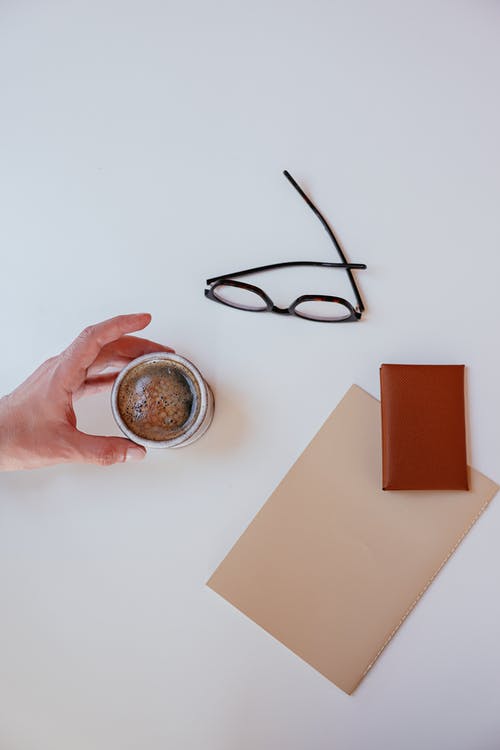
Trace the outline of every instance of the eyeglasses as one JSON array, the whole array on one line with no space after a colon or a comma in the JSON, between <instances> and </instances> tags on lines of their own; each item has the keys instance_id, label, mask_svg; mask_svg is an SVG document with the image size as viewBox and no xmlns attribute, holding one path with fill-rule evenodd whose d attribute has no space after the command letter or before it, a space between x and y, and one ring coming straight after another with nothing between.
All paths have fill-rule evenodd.
<instances>
[{"instance_id":1,"label":"eyeglasses","mask_svg":"<svg viewBox=\"0 0 500 750\"><path fill-rule=\"evenodd\" d=\"M334 233L321 213L286 169L283 173L321 222L337 250L342 262L295 261L276 263L212 277L206 281L208 287L205 291L205 296L209 299L237 309L255 312L270 312L288 315L294 315L309 320L321 322L352 322L360 320L364 307L359 290L356 284L352 271L366 268L365 264L348 262ZM286 308L277 307L270 298L261 288L235 279L247 275L280 268L308 266L345 269L356 300L354 307L347 299L335 296L311 294L298 297Z\"/></svg>"}]
</instances>

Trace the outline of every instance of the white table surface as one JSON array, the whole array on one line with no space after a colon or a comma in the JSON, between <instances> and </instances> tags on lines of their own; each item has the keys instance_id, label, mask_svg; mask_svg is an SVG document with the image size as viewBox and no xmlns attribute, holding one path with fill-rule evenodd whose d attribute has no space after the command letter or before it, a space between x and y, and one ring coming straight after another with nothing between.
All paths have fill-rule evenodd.
<instances>
[{"instance_id":1,"label":"white table surface","mask_svg":"<svg viewBox=\"0 0 500 750\"><path fill-rule=\"evenodd\" d=\"M352 697L346 695L207 588L204 583L353 381L377 396L379 363L467 363L470 455L473 466L500 481L499 385L500 4L489 1L399 1L157 0L4 0L0 6L0 212L2 351L0 392L8 392L45 358L61 350L87 324L119 313L147 310L154 315L148 335L172 345L199 365L216 392L216 418L206 438L187 450L151 453L143 464L107 468L68 466L0 476L0 750L367 750L494 750L500 746L500 596L500 497L492 503ZM368 264L358 276L368 309L360 325L329 326L276 316L239 313L203 299L205 277L282 259L332 259L334 253L321 227L280 173L286 167L306 188L339 233L350 260ZM259 280L283 304L301 292L344 293L348 288L341 272L321 271L319 276L296 272ZM83 429L117 435L105 395L77 407Z\"/></svg>"}]
</instances>

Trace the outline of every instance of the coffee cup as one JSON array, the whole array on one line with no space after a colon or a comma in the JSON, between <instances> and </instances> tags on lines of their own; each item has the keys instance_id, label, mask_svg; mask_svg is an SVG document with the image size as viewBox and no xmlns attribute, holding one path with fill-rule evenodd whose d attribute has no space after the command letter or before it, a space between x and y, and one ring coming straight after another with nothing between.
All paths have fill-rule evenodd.
<instances>
[{"instance_id":1,"label":"coffee cup","mask_svg":"<svg viewBox=\"0 0 500 750\"><path fill-rule=\"evenodd\" d=\"M169 448L186 446L196 441L206 432L212 421L214 409L214 399L211 389L196 366L187 359L179 355L167 352L158 352L141 356L130 362L119 374L114 383L111 395L111 405L114 418L123 433L134 442L149 448Z\"/></svg>"}]
</instances>

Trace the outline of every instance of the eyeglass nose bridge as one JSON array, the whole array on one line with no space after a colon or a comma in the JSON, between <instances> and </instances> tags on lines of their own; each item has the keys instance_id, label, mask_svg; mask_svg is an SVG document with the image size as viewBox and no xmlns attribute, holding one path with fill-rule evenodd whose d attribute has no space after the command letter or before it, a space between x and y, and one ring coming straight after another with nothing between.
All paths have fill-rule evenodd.
<instances>
[{"instance_id":1,"label":"eyeglass nose bridge","mask_svg":"<svg viewBox=\"0 0 500 750\"><path fill-rule=\"evenodd\" d=\"M273 305L271 309L272 312L280 314L290 314L290 310L287 308L281 308L275 305Z\"/></svg>"}]
</instances>

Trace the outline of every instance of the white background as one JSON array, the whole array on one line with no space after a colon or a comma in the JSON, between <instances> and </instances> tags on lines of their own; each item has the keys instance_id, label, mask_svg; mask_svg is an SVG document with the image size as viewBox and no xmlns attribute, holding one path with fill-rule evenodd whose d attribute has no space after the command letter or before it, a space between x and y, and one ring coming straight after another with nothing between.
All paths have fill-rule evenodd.
<instances>
[{"instance_id":1,"label":"white background","mask_svg":"<svg viewBox=\"0 0 500 750\"><path fill-rule=\"evenodd\" d=\"M492 503L353 696L347 696L204 586L206 580L353 381L377 396L380 362L467 364L470 458L476 468L500 480L499 373L500 5L492 0L462 1L204 0L4 0L0 7L0 213L2 356L0 392L8 392L45 358L61 350L87 324L120 313L147 310L154 315L148 334L197 362L216 392L216 416L209 434L192 448L152 454L140 465L61 467L0 477L0 750L366 750L494 750L500 746L500 599L500 501ZM292 259L331 260L334 252L320 225L280 173L286 167L301 182L337 230L350 260L369 265L357 274L368 310L362 324L329 326L284 317L237 312L203 299L205 277L254 265ZM259 280L280 304L302 292L349 293L342 272L323 271L313 277L299 272ZM79 405L81 427L97 433L116 434L106 395Z\"/></svg>"}]
</instances>

